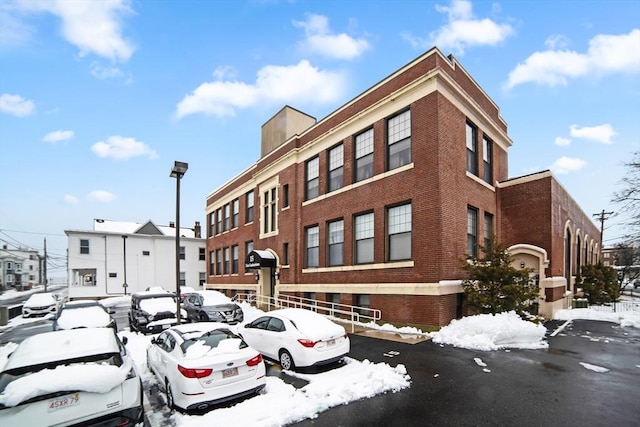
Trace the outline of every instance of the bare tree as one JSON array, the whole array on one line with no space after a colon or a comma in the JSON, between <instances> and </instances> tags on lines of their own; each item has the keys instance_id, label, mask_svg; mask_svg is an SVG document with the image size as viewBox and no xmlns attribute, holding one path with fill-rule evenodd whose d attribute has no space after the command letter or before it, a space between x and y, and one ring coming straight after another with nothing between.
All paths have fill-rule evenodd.
<instances>
[{"instance_id":1,"label":"bare tree","mask_svg":"<svg viewBox=\"0 0 640 427\"><path fill-rule=\"evenodd\" d=\"M620 182L622 188L618 191L614 193L612 202L620 206L619 212L623 214L628 214L629 218L625 223L629 227L626 239L631 242L636 242L640 241L640 151L633 152L633 158L628 162L624 164L627 170Z\"/></svg>"}]
</instances>

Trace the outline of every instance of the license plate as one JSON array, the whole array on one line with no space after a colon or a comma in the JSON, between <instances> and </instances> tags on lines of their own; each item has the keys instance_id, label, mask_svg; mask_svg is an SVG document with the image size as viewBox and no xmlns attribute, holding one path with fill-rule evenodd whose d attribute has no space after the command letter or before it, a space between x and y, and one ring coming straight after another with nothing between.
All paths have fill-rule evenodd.
<instances>
[{"instance_id":1,"label":"license plate","mask_svg":"<svg viewBox=\"0 0 640 427\"><path fill-rule=\"evenodd\" d=\"M48 412L52 412L69 407L79 405L79 393L76 393L62 396L49 400Z\"/></svg>"},{"instance_id":2,"label":"license plate","mask_svg":"<svg viewBox=\"0 0 640 427\"><path fill-rule=\"evenodd\" d=\"M330 339L332 340L327 341L327 346L332 346L336 344L335 339Z\"/></svg>"},{"instance_id":3,"label":"license plate","mask_svg":"<svg viewBox=\"0 0 640 427\"><path fill-rule=\"evenodd\" d=\"M226 369L222 371L222 376L223 378L227 378L238 375L238 371L237 367L232 368Z\"/></svg>"}]
</instances>

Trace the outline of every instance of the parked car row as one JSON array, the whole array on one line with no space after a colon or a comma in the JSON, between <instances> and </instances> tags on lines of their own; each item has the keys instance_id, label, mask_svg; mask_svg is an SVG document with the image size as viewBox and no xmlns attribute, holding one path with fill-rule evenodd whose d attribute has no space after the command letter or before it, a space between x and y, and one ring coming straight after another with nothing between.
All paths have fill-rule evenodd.
<instances>
[{"instance_id":1,"label":"parked car row","mask_svg":"<svg viewBox=\"0 0 640 427\"><path fill-rule=\"evenodd\" d=\"M128 318L131 331L155 335L146 349L147 366L165 393L168 407L182 411L205 411L224 402L260 393L266 385L265 358L280 363L284 371L326 364L342 359L350 352L350 340L343 327L316 313L307 310L290 308L271 311L257 318L246 321L241 307L220 292L208 290L189 291L180 296L160 289L150 289L132 295ZM73 425L78 424L125 425L142 421L142 382L126 350L126 338L121 340L116 334L117 328L111 312L96 301L71 301L57 309L52 331L25 339L9 357L6 366L0 374L0 418L9 420L14 425ZM182 324L177 325L176 312L179 307Z\"/></svg>"}]
</instances>

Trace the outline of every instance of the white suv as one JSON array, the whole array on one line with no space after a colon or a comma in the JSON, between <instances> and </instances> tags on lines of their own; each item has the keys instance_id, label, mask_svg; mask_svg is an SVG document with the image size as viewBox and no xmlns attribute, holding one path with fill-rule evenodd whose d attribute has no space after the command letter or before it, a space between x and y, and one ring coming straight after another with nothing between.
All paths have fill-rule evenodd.
<instances>
[{"instance_id":1,"label":"white suv","mask_svg":"<svg viewBox=\"0 0 640 427\"><path fill-rule=\"evenodd\" d=\"M24 426L66 426L80 424L85 425L132 425L143 422L143 401L141 380L135 369L133 360L128 356L124 344L110 328L83 328L42 333L26 338L10 355L0 375L0 417L3 425Z\"/></svg>"}]
</instances>

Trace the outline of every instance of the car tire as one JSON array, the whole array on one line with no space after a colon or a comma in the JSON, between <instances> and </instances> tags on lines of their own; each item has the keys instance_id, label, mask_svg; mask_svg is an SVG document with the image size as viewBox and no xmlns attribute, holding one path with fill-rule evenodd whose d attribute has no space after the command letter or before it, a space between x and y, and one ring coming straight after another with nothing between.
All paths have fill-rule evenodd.
<instances>
[{"instance_id":1,"label":"car tire","mask_svg":"<svg viewBox=\"0 0 640 427\"><path fill-rule=\"evenodd\" d=\"M209 320L209 318L206 313L202 312L199 314L198 321L203 322L208 322Z\"/></svg>"},{"instance_id":2,"label":"car tire","mask_svg":"<svg viewBox=\"0 0 640 427\"><path fill-rule=\"evenodd\" d=\"M175 403L172 391L171 390L170 384L168 380L165 380L165 388L167 400L167 406L171 409L175 409Z\"/></svg>"},{"instance_id":3,"label":"car tire","mask_svg":"<svg viewBox=\"0 0 640 427\"><path fill-rule=\"evenodd\" d=\"M281 366L283 370L294 370L295 368L295 364L293 359L291 355L287 350L283 349L279 352L279 361Z\"/></svg>"}]
</instances>

